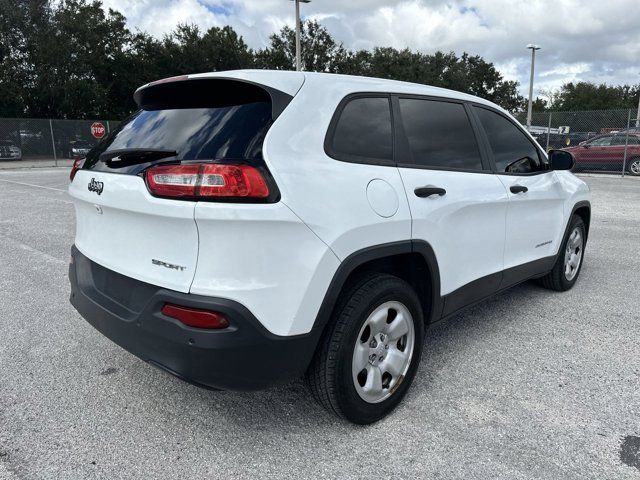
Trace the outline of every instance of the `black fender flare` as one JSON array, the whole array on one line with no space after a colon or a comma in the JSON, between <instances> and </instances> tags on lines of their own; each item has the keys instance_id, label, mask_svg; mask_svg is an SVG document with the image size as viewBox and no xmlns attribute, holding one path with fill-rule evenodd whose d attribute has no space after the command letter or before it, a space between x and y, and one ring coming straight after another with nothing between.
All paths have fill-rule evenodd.
<instances>
[{"instance_id":1,"label":"black fender flare","mask_svg":"<svg viewBox=\"0 0 640 480\"><path fill-rule=\"evenodd\" d=\"M313 329L320 333L329 322L340 294L350 275L359 267L371 261L408 253L419 253L424 259L429 269L431 288L431 307L428 317L424 319L429 323L439 320L442 312L443 304L440 292L440 274L436 256L430 244L421 240L406 240L367 247L351 254L341 262L332 279L322 302L314 323Z\"/></svg>"},{"instance_id":2,"label":"black fender flare","mask_svg":"<svg viewBox=\"0 0 640 480\"><path fill-rule=\"evenodd\" d=\"M591 205L590 201L582 200L575 203L569 216L566 222L564 235L562 238L563 243L564 240L568 234L568 230L570 225L571 219L576 213L577 210L582 208L587 207L589 215L585 223L586 231L585 246L588 239L590 226L591 214Z\"/></svg>"}]
</instances>

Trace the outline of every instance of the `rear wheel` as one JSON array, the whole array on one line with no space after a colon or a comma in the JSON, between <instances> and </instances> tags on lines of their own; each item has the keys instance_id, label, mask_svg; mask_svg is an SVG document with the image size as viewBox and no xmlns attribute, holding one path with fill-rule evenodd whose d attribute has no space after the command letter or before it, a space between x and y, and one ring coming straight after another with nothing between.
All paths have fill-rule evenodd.
<instances>
[{"instance_id":1,"label":"rear wheel","mask_svg":"<svg viewBox=\"0 0 640 480\"><path fill-rule=\"evenodd\" d=\"M319 402L328 410L354 423L367 424L380 420L398 405L410 386L418 366L423 343L424 329L422 310L417 295L409 284L394 276L383 274L374 274L360 280L342 294L337 306L335 316L320 344L307 374L307 380L311 391Z\"/></svg>"},{"instance_id":2,"label":"rear wheel","mask_svg":"<svg viewBox=\"0 0 640 480\"><path fill-rule=\"evenodd\" d=\"M558 291L566 291L573 287L577 279L580 272L583 260L586 241L586 231L584 222L579 216L574 215L571 220L568 233L559 252L555 265L550 273L540 279L541 284L547 288Z\"/></svg>"},{"instance_id":3,"label":"rear wheel","mask_svg":"<svg viewBox=\"0 0 640 480\"><path fill-rule=\"evenodd\" d=\"M640 157L636 158L634 158L630 159L628 167L628 174L636 176L640 176Z\"/></svg>"}]
</instances>

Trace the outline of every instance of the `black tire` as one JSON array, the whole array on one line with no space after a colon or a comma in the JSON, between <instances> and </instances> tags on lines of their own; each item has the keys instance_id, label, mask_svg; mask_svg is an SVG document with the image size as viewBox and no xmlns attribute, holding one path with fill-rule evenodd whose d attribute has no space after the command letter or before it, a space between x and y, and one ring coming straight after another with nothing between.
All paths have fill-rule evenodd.
<instances>
[{"instance_id":1,"label":"black tire","mask_svg":"<svg viewBox=\"0 0 640 480\"><path fill-rule=\"evenodd\" d=\"M380 420L392 411L400 402L411 385L419 364L424 338L424 321L420 302L413 288L402 279L386 274L371 274L361 278L346 288L341 295L334 311L334 315L319 344L306 376L307 383L312 393L319 403L330 412L356 424L369 424ZM356 389L352 375L352 363L355 346L361 329L371 313L384 303L397 300L409 310L412 317L415 336L413 350L407 372L392 389L389 397L377 403L369 403L361 398Z\"/></svg>"},{"instance_id":2,"label":"black tire","mask_svg":"<svg viewBox=\"0 0 640 480\"><path fill-rule=\"evenodd\" d=\"M557 291L566 291L572 288L578 279L584 260L584 251L586 244L586 229L583 220L575 214L570 221L569 227L559 251L557 260L552 270L545 276L539 279L540 284L546 288ZM565 254L571 234L576 228L579 230L583 240L582 246L581 259L574 276L569 280L565 274Z\"/></svg>"},{"instance_id":3,"label":"black tire","mask_svg":"<svg viewBox=\"0 0 640 480\"><path fill-rule=\"evenodd\" d=\"M627 171L629 175L635 176L639 176L640 174L640 157L635 157L628 160Z\"/></svg>"}]
</instances>

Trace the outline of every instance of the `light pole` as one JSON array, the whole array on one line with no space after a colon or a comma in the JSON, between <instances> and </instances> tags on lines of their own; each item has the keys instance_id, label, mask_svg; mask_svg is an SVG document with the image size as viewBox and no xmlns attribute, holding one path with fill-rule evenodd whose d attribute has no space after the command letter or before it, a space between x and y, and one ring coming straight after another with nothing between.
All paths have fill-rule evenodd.
<instances>
[{"instance_id":1,"label":"light pole","mask_svg":"<svg viewBox=\"0 0 640 480\"><path fill-rule=\"evenodd\" d=\"M533 44L529 44L526 48L531 50L532 54L531 59L531 70L530 74L529 97L528 103L527 122L527 129L530 130L531 126L532 118L533 84L534 78L535 56L535 52L541 48L540 46Z\"/></svg>"},{"instance_id":2,"label":"light pole","mask_svg":"<svg viewBox=\"0 0 640 480\"><path fill-rule=\"evenodd\" d=\"M638 94L639 96L637 113L636 118L636 128L640 128L640 85L639 83Z\"/></svg>"},{"instance_id":3,"label":"light pole","mask_svg":"<svg viewBox=\"0 0 640 480\"><path fill-rule=\"evenodd\" d=\"M300 21L300 3L310 3L312 0L291 0L295 2L296 16L296 30L295 34L296 48L296 71L301 71L301 56L300 33L301 28Z\"/></svg>"}]
</instances>

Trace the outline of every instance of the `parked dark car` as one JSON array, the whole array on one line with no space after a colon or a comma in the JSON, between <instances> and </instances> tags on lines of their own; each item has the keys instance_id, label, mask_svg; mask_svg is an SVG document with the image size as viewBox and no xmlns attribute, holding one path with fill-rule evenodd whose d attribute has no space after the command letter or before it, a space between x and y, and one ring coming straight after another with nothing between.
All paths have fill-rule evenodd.
<instances>
[{"instance_id":1,"label":"parked dark car","mask_svg":"<svg viewBox=\"0 0 640 480\"><path fill-rule=\"evenodd\" d=\"M22 160L22 152L20 148L13 142L9 140L0 140L0 160Z\"/></svg>"},{"instance_id":2,"label":"parked dark car","mask_svg":"<svg viewBox=\"0 0 640 480\"><path fill-rule=\"evenodd\" d=\"M627 144L626 151L626 169L629 174L634 175L640 175L640 133L633 133L629 132L628 134L607 134L597 136L589 140L585 141L574 147L563 148L572 153L575 158L575 170L582 170L594 169L612 171L622 171L623 165L625 161L625 144Z\"/></svg>"},{"instance_id":3,"label":"parked dark car","mask_svg":"<svg viewBox=\"0 0 640 480\"><path fill-rule=\"evenodd\" d=\"M69 142L69 158L75 159L84 158L87 154L93 147L91 143L82 140L73 141Z\"/></svg>"},{"instance_id":4,"label":"parked dark car","mask_svg":"<svg viewBox=\"0 0 640 480\"><path fill-rule=\"evenodd\" d=\"M554 133L547 134L546 132L532 134L532 135L540 145L548 150L563 149L577 145L580 143L596 136L596 134L591 132Z\"/></svg>"}]
</instances>

